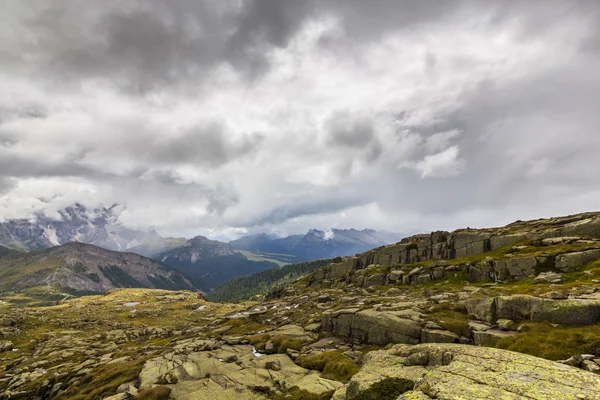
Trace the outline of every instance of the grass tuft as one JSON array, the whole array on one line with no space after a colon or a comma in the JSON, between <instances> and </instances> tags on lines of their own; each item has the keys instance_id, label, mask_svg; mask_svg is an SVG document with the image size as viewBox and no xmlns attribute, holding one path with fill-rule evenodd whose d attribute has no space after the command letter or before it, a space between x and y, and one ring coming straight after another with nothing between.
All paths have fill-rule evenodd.
<instances>
[{"instance_id":1,"label":"grass tuft","mask_svg":"<svg viewBox=\"0 0 600 400\"><path fill-rule=\"evenodd\" d=\"M352 377L359 371L360 367L349 358L338 351L327 351L323 352L314 352L310 354L301 356L295 361L304 368L321 371L323 378L339 381L345 383L349 382Z\"/></svg>"},{"instance_id":2,"label":"grass tuft","mask_svg":"<svg viewBox=\"0 0 600 400\"><path fill-rule=\"evenodd\" d=\"M512 337L504 338L497 343L496 347L527 354L555 361L569 358L574 355L583 354L591 354L600 355L600 324L589 326L559 326L555 327L548 323L535 323L531 322L526 324L531 330Z\"/></svg>"}]
</instances>

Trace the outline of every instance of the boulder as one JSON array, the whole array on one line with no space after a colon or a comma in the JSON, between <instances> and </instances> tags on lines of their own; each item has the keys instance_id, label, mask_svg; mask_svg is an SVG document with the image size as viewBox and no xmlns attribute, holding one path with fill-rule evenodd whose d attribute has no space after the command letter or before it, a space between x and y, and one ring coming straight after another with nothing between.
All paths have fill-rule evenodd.
<instances>
[{"instance_id":1,"label":"boulder","mask_svg":"<svg viewBox=\"0 0 600 400\"><path fill-rule=\"evenodd\" d=\"M588 218L570 223L564 226L562 230L562 236L584 236L596 238L600 238L600 217L596 216L597 217Z\"/></svg>"},{"instance_id":2,"label":"boulder","mask_svg":"<svg viewBox=\"0 0 600 400\"><path fill-rule=\"evenodd\" d=\"M565 273L572 272L576 271L587 264L600 258L600 249L594 249L592 250L563 254L556 257L555 267L560 271Z\"/></svg>"},{"instance_id":3,"label":"boulder","mask_svg":"<svg viewBox=\"0 0 600 400\"><path fill-rule=\"evenodd\" d=\"M565 325L592 325L600 322L600 301L596 300L570 299L555 300L553 299L544 299L543 302L534 307L531 312L531 320L539 322L544 321Z\"/></svg>"},{"instance_id":4,"label":"boulder","mask_svg":"<svg viewBox=\"0 0 600 400\"><path fill-rule=\"evenodd\" d=\"M468 312L477 319L483 320L489 323L496 323L496 319L509 319L515 321L533 321L540 322L544 321L566 325L590 325L600 322L600 300L584 299L564 299L560 300L550 299L544 299L527 295L515 295L511 296L500 296L493 298L468 299L464 302Z\"/></svg>"},{"instance_id":5,"label":"boulder","mask_svg":"<svg viewBox=\"0 0 600 400\"><path fill-rule=\"evenodd\" d=\"M491 250L495 250L502 247L510 246L528 239L522 234L511 234L509 235L505 235L493 236L490 238L490 242Z\"/></svg>"},{"instance_id":6,"label":"boulder","mask_svg":"<svg viewBox=\"0 0 600 400\"><path fill-rule=\"evenodd\" d=\"M402 295L403 293L400 289L396 288L391 288L385 292L385 296L395 297L398 296Z\"/></svg>"},{"instance_id":7,"label":"boulder","mask_svg":"<svg viewBox=\"0 0 600 400\"><path fill-rule=\"evenodd\" d=\"M493 328L492 327L492 326L482 322L478 321L468 320L468 325L472 331L485 331Z\"/></svg>"},{"instance_id":8,"label":"boulder","mask_svg":"<svg viewBox=\"0 0 600 400\"><path fill-rule=\"evenodd\" d=\"M596 362L589 360L583 360L582 363L581 367L585 370L590 372L599 373L600 373L600 367Z\"/></svg>"},{"instance_id":9,"label":"boulder","mask_svg":"<svg viewBox=\"0 0 600 400\"><path fill-rule=\"evenodd\" d=\"M474 344L477 345L494 346L499 341L504 338L509 337L516 335L516 332L511 332L502 330L494 329L490 329L485 331L474 331L473 336Z\"/></svg>"},{"instance_id":10,"label":"boulder","mask_svg":"<svg viewBox=\"0 0 600 400\"><path fill-rule=\"evenodd\" d=\"M494 279L494 270L491 263L487 261L480 261L475 264L468 267L468 280L471 282L480 282L489 281L490 279Z\"/></svg>"},{"instance_id":11,"label":"boulder","mask_svg":"<svg viewBox=\"0 0 600 400\"><path fill-rule=\"evenodd\" d=\"M534 308L540 307L544 300L533 296L523 295L514 295L512 296L502 296L496 297L495 303L496 305L496 318L501 319L505 319L521 321L531 319L531 313ZM487 321L491 323L496 321Z\"/></svg>"},{"instance_id":12,"label":"boulder","mask_svg":"<svg viewBox=\"0 0 600 400\"><path fill-rule=\"evenodd\" d=\"M515 322L509 319L497 319L497 324L500 329L504 331L514 331L518 328Z\"/></svg>"},{"instance_id":13,"label":"boulder","mask_svg":"<svg viewBox=\"0 0 600 400\"><path fill-rule=\"evenodd\" d=\"M0 341L0 352L3 352L12 350L14 347L13 343L10 341Z\"/></svg>"},{"instance_id":14,"label":"boulder","mask_svg":"<svg viewBox=\"0 0 600 400\"><path fill-rule=\"evenodd\" d=\"M444 330L422 329L421 336L421 343L457 343L459 340L459 336L451 331Z\"/></svg>"},{"instance_id":15,"label":"boulder","mask_svg":"<svg viewBox=\"0 0 600 400\"><path fill-rule=\"evenodd\" d=\"M327 303L333 301L333 299L330 295L326 294L324 294L317 297L317 302L320 303Z\"/></svg>"},{"instance_id":16,"label":"boulder","mask_svg":"<svg viewBox=\"0 0 600 400\"><path fill-rule=\"evenodd\" d=\"M388 275L388 280L392 282L397 282L395 281L401 280L402 276L406 273L404 271L400 270L393 270L395 271L391 271Z\"/></svg>"},{"instance_id":17,"label":"boulder","mask_svg":"<svg viewBox=\"0 0 600 400\"><path fill-rule=\"evenodd\" d=\"M474 316L477 319L485 321L489 323L495 323L496 317L496 311L495 298L475 298L465 300L465 306L469 314Z\"/></svg>"},{"instance_id":18,"label":"boulder","mask_svg":"<svg viewBox=\"0 0 600 400\"><path fill-rule=\"evenodd\" d=\"M381 273L376 273L365 278L365 284L364 284L366 287L371 286L380 285L384 285L385 283L385 275Z\"/></svg>"},{"instance_id":19,"label":"boulder","mask_svg":"<svg viewBox=\"0 0 600 400\"><path fill-rule=\"evenodd\" d=\"M538 264L538 259L535 257L517 257L501 260L497 260L493 261L493 268L496 276L496 280L503 281L509 279L522 279L530 276L534 276L536 272L536 267Z\"/></svg>"},{"instance_id":20,"label":"boulder","mask_svg":"<svg viewBox=\"0 0 600 400\"><path fill-rule=\"evenodd\" d=\"M335 335L355 340L361 343L384 345L391 343L419 343L421 336L421 326L417 322L404 318L400 316L402 312L390 311L382 311L366 310L357 312L353 310L346 312L342 310L336 312L323 314L322 325L324 331L332 332Z\"/></svg>"},{"instance_id":21,"label":"boulder","mask_svg":"<svg viewBox=\"0 0 600 400\"><path fill-rule=\"evenodd\" d=\"M534 283L562 283L565 277L561 274L553 272L542 272L534 279Z\"/></svg>"},{"instance_id":22,"label":"boulder","mask_svg":"<svg viewBox=\"0 0 600 400\"><path fill-rule=\"evenodd\" d=\"M397 345L386 351L374 351L365 355L363 368L349 381L344 397L336 392L337 398L350 400L382 398L377 396L384 390L388 391L388 399L427 399L434 398L439 400L470 399L532 399L536 400L559 399L600 399L600 376L568 366L524 354L498 349L455 344L422 344L414 346Z\"/></svg>"}]
</instances>

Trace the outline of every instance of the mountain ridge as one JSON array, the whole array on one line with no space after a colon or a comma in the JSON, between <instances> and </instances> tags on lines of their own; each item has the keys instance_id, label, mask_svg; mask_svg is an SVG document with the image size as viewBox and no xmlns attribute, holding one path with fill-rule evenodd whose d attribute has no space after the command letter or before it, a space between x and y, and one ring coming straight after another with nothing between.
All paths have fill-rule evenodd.
<instances>
[{"instance_id":1,"label":"mountain ridge","mask_svg":"<svg viewBox=\"0 0 600 400\"><path fill-rule=\"evenodd\" d=\"M347 256L363 252L373 248L399 241L404 235L369 229L358 230L353 229L332 229L325 231L311 228L305 235L290 235L286 237L273 237L266 234L256 234L243 237L229 242L235 249L261 253L288 254L295 256L297 262L341 256Z\"/></svg>"},{"instance_id":2,"label":"mountain ridge","mask_svg":"<svg viewBox=\"0 0 600 400\"><path fill-rule=\"evenodd\" d=\"M58 211L60 218L52 218L40 213L36 213L33 219L14 219L0 223L0 245L17 250L37 250L72 242L88 243L111 250L126 250L130 248L162 239L153 229L143 230L132 229L125 226L119 221L120 212L118 204L105 208L89 209L77 203Z\"/></svg>"},{"instance_id":3,"label":"mountain ridge","mask_svg":"<svg viewBox=\"0 0 600 400\"><path fill-rule=\"evenodd\" d=\"M201 235L188 240L183 246L174 248L158 255L155 258L166 265L185 274L191 278L195 285L207 291L224 283L228 280L237 276L251 274L269 268L279 267L275 263L264 261L252 261L228 243L212 240Z\"/></svg>"},{"instance_id":4,"label":"mountain ridge","mask_svg":"<svg viewBox=\"0 0 600 400\"><path fill-rule=\"evenodd\" d=\"M40 286L47 286L80 292L102 293L118 287L140 287L194 290L194 285L179 272L172 270L158 262L131 252L116 252L85 243L71 242L66 244L25 253L11 252L0 257L0 291L17 290Z\"/></svg>"}]
</instances>

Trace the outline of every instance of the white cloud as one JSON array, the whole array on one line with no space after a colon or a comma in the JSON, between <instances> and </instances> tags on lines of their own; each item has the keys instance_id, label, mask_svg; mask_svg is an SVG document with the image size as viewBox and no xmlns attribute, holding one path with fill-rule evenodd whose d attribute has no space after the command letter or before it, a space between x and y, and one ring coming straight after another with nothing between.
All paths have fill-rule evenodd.
<instances>
[{"instance_id":1,"label":"white cloud","mask_svg":"<svg viewBox=\"0 0 600 400\"><path fill-rule=\"evenodd\" d=\"M437 178L457 176L464 167L466 161L459 157L459 150L458 146L452 146L442 151L431 155L427 155L414 166L419 171L422 178Z\"/></svg>"}]
</instances>

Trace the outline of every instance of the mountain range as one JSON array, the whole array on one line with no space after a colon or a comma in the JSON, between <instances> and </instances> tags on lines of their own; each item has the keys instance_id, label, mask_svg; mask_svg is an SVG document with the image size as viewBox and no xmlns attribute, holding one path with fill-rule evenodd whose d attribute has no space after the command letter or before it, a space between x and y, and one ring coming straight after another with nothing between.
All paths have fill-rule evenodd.
<instances>
[{"instance_id":1,"label":"mountain range","mask_svg":"<svg viewBox=\"0 0 600 400\"><path fill-rule=\"evenodd\" d=\"M162 237L152 229L143 230L129 228L120 222L119 216L124 207L116 205L107 208L89 209L79 203L59 211L59 218L52 218L40 213L32 219L17 219L0 223L0 258L18 255L16 265L21 265L24 255L15 252L32 252L29 257L39 254L41 258L45 255L36 251L53 248L67 248L71 252L77 249L78 256L69 255L69 259L85 259L83 253L91 251L90 259L95 260L99 248L114 251L135 253L142 257L134 262L141 265L150 265L146 257L159 263L162 267L177 271L189 278L189 284L198 289L207 292L238 276L250 275L266 269L277 268L283 265L305 261L351 255L400 240L400 235L366 229L361 231L353 229L346 230L334 229L329 231L311 230L306 235L293 235L285 237L263 233L246 236L227 243L213 240L200 236L190 239L182 238ZM98 274L102 282L96 282L78 272L77 278L61 269L64 273L53 272L53 278L38 276L40 282L52 282L75 290L94 291L107 290L111 287L96 267L87 266L91 274ZM88 244L96 247L75 247L76 243ZM143 281L142 287L151 287L152 282ZM119 261L111 264L105 262L101 265L122 265ZM117 256L104 255L108 260ZM150 270L159 268L158 264ZM127 268L122 269L129 275Z\"/></svg>"},{"instance_id":2,"label":"mountain range","mask_svg":"<svg viewBox=\"0 0 600 400\"><path fill-rule=\"evenodd\" d=\"M306 235L292 235L282 238L275 235L262 233L247 236L231 241L231 245L234 249L260 253L293 255L296 262L352 255L377 247L399 241L403 235L369 229L360 230L352 229L334 229L327 231L312 229Z\"/></svg>"},{"instance_id":3,"label":"mountain range","mask_svg":"<svg viewBox=\"0 0 600 400\"><path fill-rule=\"evenodd\" d=\"M0 245L10 248L24 251L37 250L72 242L79 242L91 244L110 250L123 251L144 244L159 242L162 238L153 230L139 230L128 228L119 222L119 213L122 208L118 205L114 205L108 208L94 209L89 209L80 204L76 204L59 211L59 218L51 218L41 213L36 214L33 219L15 219L0 223Z\"/></svg>"}]
</instances>

